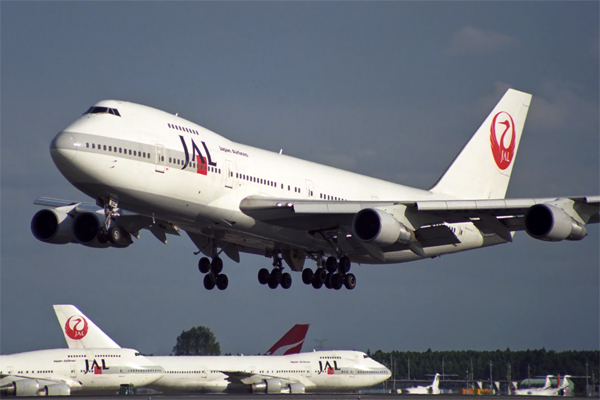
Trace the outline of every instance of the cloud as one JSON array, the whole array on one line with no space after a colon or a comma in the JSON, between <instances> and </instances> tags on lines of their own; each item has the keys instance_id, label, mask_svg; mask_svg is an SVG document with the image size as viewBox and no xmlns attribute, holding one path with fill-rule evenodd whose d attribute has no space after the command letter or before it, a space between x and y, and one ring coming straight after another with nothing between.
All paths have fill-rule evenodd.
<instances>
[{"instance_id":1,"label":"cloud","mask_svg":"<svg viewBox=\"0 0 600 400\"><path fill-rule=\"evenodd\" d=\"M485 54L509 48L518 44L517 39L511 37L497 32L481 30L470 26L466 26L455 33L452 39L444 51L447 54L453 55L470 54Z\"/></svg>"}]
</instances>

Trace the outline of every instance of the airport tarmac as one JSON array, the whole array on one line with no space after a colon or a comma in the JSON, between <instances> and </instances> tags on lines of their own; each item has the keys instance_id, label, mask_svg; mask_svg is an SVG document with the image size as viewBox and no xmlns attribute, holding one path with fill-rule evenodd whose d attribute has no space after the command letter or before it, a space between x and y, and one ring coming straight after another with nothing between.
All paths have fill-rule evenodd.
<instances>
[{"instance_id":1,"label":"airport tarmac","mask_svg":"<svg viewBox=\"0 0 600 400\"><path fill-rule=\"evenodd\" d=\"M236 400L252 400L263 399L266 397L279 400L296 400L300 399L307 400L390 400L394 399L399 400L422 400L433 397L437 399L451 398L453 400L473 400L475 396L450 394L451 395L405 395L399 394L365 393L315 394L274 394L270 395L262 394L222 394L202 394L180 395L162 395L104 396L69 396L69 399L78 400L113 400L120 398L124 400L129 397L133 400ZM508 397L494 395L484 396L480 395L476 396L477 400L488 400L497 399L500 397ZM519 399L534 398L540 398L535 396L518 396Z\"/></svg>"}]
</instances>

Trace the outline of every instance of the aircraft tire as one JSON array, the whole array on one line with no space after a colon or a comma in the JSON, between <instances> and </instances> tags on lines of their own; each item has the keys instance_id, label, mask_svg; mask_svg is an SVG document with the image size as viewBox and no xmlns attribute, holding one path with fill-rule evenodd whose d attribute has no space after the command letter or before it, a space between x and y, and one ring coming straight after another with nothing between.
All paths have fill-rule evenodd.
<instances>
[{"instance_id":1,"label":"aircraft tire","mask_svg":"<svg viewBox=\"0 0 600 400\"><path fill-rule=\"evenodd\" d=\"M314 276L313 271L309 268L305 268L302 272L302 280L304 284L308 285L312 283Z\"/></svg>"},{"instance_id":2,"label":"aircraft tire","mask_svg":"<svg viewBox=\"0 0 600 400\"><path fill-rule=\"evenodd\" d=\"M327 271L332 273L336 271L338 266L338 264L336 258L332 256L331 256L326 259L326 267Z\"/></svg>"},{"instance_id":3,"label":"aircraft tire","mask_svg":"<svg viewBox=\"0 0 600 400\"><path fill-rule=\"evenodd\" d=\"M320 289L322 287L323 283L322 281L318 279L314 279L312 283L313 288L318 289Z\"/></svg>"},{"instance_id":4,"label":"aircraft tire","mask_svg":"<svg viewBox=\"0 0 600 400\"><path fill-rule=\"evenodd\" d=\"M326 278L324 284L327 289L331 289L332 287L332 279L333 273L329 272L328 274L327 272Z\"/></svg>"},{"instance_id":5,"label":"aircraft tire","mask_svg":"<svg viewBox=\"0 0 600 400\"><path fill-rule=\"evenodd\" d=\"M114 226L109 229L108 234L108 238L110 242L116 245L120 245L123 238L123 233L119 227L115 226Z\"/></svg>"},{"instance_id":6,"label":"aircraft tire","mask_svg":"<svg viewBox=\"0 0 600 400\"><path fill-rule=\"evenodd\" d=\"M222 259L218 257L214 257L211 263L211 271L215 274L220 274L223 269L223 263Z\"/></svg>"},{"instance_id":7,"label":"aircraft tire","mask_svg":"<svg viewBox=\"0 0 600 400\"><path fill-rule=\"evenodd\" d=\"M264 285L268 283L270 275L270 274L268 270L269 269L263 268L259 270L258 275L258 280L260 284Z\"/></svg>"},{"instance_id":8,"label":"aircraft tire","mask_svg":"<svg viewBox=\"0 0 600 400\"><path fill-rule=\"evenodd\" d=\"M109 239L106 230L103 228L99 230L97 235L97 239L100 244L104 244L108 242Z\"/></svg>"},{"instance_id":9,"label":"aircraft tire","mask_svg":"<svg viewBox=\"0 0 600 400\"><path fill-rule=\"evenodd\" d=\"M198 265L199 271L204 274L209 272L210 270L211 265L210 261L207 257L203 257L199 260Z\"/></svg>"},{"instance_id":10,"label":"aircraft tire","mask_svg":"<svg viewBox=\"0 0 600 400\"><path fill-rule=\"evenodd\" d=\"M288 289L291 287L292 283L292 278L290 274L288 273L284 273L282 274L281 283L281 287L284 289Z\"/></svg>"},{"instance_id":11,"label":"aircraft tire","mask_svg":"<svg viewBox=\"0 0 600 400\"><path fill-rule=\"evenodd\" d=\"M271 272L270 274L269 281L274 280L277 284L281 283L282 279L282 273L281 269L277 268L274 268Z\"/></svg>"},{"instance_id":12,"label":"aircraft tire","mask_svg":"<svg viewBox=\"0 0 600 400\"><path fill-rule=\"evenodd\" d=\"M342 282L343 276L338 273L334 273L331 277L331 287L336 290L340 290L342 286Z\"/></svg>"},{"instance_id":13,"label":"aircraft tire","mask_svg":"<svg viewBox=\"0 0 600 400\"><path fill-rule=\"evenodd\" d=\"M344 276L344 286L349 290L353 290L356 286L356 279L354 275L354 274L351 274L351 273Z\"/></svg>"},{"instance_id":14,"label":"aircraft tire","mask_svg":"<svg viewBox=\"0 0 600 400\"><path fill-rule=\"evenodd\" d=\"M327 277L327 273L325 268L318 268L315 272L313 282L315 281L319 281L322 285L324 283Z\"/></svg>"},{"instance_id":15,"label":"aircraft tire","mask_svg":"<svg viewBox=\"0 0 600 400\"><path fill-rule=\"evenodd\" d=\"M351 262L349 258L346 256L342 256L344 257L341 257L338 263L339 269L342 274L347 274L350 270L351 266Z\"/></svg>"},{"instance_id":16,"label":"aircraft tire","mask_svg":"<svg viewBox=\"0 0 600 400\"><path fill-rule=\"evenodd\" d=\"M216 279L216 286L217 286L219 290L225 290L228 286L228 277L224 274L219 274Z\"/></svg>"},{"instance_id":17,"label":"aircraft tire","mask_svg":"<svg viewBox=\"0 0 600 400\"><path fill-rule=\"evenodd\" d=\"M268 284L269 288L274 289L276 289L279 284L279 283L276 278L276 277L273 276L271 274L269 277Z\"/></svg>"},{"instance_id":18,"label":"aircraft tire","mask_svg":"<svg viewBox=\"0 0 600 400\"><path fill-rule=\"evenodd\" d=\"M215 280L212 274L208 273L210 274L205 275L204 280L204 285L207 290L212 290L215 286Z\"/></svg>"}]
</instances>

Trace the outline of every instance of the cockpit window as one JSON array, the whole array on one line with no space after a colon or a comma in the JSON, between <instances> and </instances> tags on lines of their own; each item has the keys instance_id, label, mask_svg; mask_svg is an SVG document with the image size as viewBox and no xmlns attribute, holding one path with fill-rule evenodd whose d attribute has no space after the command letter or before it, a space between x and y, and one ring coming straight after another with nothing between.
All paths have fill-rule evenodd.
<instances>
[{"instance_id":1,"label":"cockpit window","mask_svg":"<svg viewBox=\"0 0 600 400\"><path fill-rule=\"evenodd\" d=\"M104 107L92 106L83 114L109 114L117 116L121 116L118 110L113 108Z\"/></svg>"}]
</instances>

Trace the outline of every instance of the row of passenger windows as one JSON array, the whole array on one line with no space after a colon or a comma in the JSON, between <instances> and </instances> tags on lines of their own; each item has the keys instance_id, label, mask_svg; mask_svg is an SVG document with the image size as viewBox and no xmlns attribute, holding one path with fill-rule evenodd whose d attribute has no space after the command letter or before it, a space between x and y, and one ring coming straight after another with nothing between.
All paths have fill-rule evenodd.
<instances>
[{"instance_id":1,"label":"row of passenger windows","mask_svg":"<svg viewBox=\"0 0 600 400\"><path fill-rule=\"evenodd\" d=\"M32 369L31 373L34 374L51 374L55 372L52 370L45 370L33 371ZM27 371L17 371L16 374L28 374L31 372ZM0 371L0 375L4 375L8 374L8 370L6 374L2 371Z\"/></svg>"},{"instance_id":2,"label":"row of passenger windows","mask_svg":"<svg viewBox=\"0 0 600 400\"><path fill-rule=\"evenodd\" d=\"M91 143L91 148L106 151L118 153L123 154L127 154L139 157L146 158L150 159L151 157L150 153L143 152L135 150L114 146ZM90 143L86 143L86 148L90 148ZM164 161L164 156L163 159Z\"/></svg>"},{"instance_id":3,"label":"row of passenger windows","mask_svg":"<svg viewBox=\"0 0 600 400\"><path fill-rule=\"evenodd\" d=\"M179 130L180 131L187 132L192 134L199 135L199 132L195 130L180 126L168 123L168 127L171 129Z\"/></svg>"}]
</instances>

